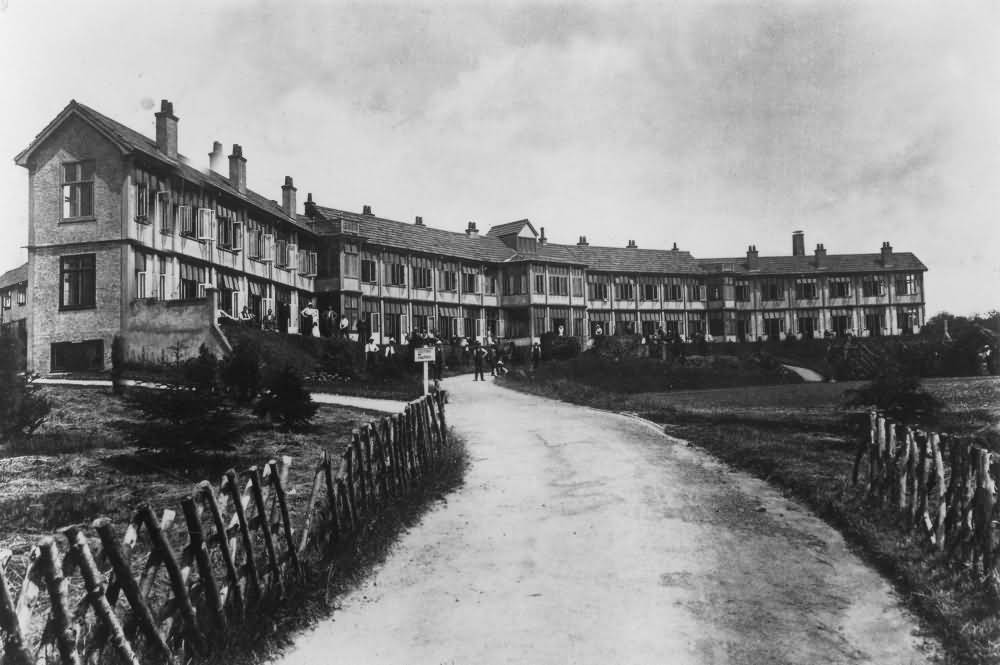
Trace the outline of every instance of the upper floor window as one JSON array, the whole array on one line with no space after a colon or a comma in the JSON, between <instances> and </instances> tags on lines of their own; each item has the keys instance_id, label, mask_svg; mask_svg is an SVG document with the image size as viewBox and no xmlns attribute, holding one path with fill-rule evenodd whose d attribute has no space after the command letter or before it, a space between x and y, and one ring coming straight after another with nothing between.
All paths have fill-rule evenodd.
<instances>
[{"instance_id":1,"label":"upper floor window","mask_svg":"<svg viewBox=\"0 0 1000 665\"><path fill-rule=\"evenodd\" d=\"M802 300L815 299L817 296L817 283L813 280L806 280L802 281L797 281L795 286L796 290L796 298Z\"/></svg>"},{"instance_id":2,"label":"upper floor window","mask_svg":"<svg viewBox=\"0 0 1000 665\"><path fill-rule=\"evenodd\" d=\"M701 301L705 300L705 284L700 281L693 281L688 284L689 292L689 301Z\"/></svg>"},{"instance_id":3,"label":"upper floor window","mask_svg":"<svg viewBox=\"0 0 1000 665\"><path fill-rule=\"evenodd\" d=\"M615 285L615 296L616 300L634 300L635 296L634 285L631 283L619 283Z\"/></svg>"},{"instance_id":4,"label":"upper floor window","mask_svg":"<svg viewBox=\"0 0 1000 665\"><path fill-rule=\"evenodd\" d=\"M588 282L588 296L590 300L608 300L608 284L605 282Z\"/></svg>"},{"instance_id":5,"label":"upper floor window","mask_svg":"<svg viewBox=\"0 0 1000 665\"><path fill-rule=\"evenodd\" d=\"M767 301L776 301L784 298L782 282L779 280L765 280L761 286L761 299Z\"/></svg>"},{"instance_id":6,"label":"upper floor window","mask_svg":"<svg viewBox=\"0 0 1000 665\"><path fill-rule=\"evenodd\" d=\"M149 186L145 183L137 183L135 190L135 198L136 204L135 217L135 221L145 224L149 222L149 210L150 206L149 195Z\"/></svg>"},{"instance_id":7,"label":"upper floor window","mask_svg":"<svg viewBox=\"0 0 1000 665\"><path fill-rule=\"evenodd\" d=\"M876 297L885 295L885 282L877 276L867 276L863 278L862 285L862 293L863 297Z\"/></svg>"},{"instance_id":8,"label":"upper floor window","mask_svg":"<svg viewBox=\"0 0 1000 665\"><path fill-rule=\"evenodd\" d=\"M714 301L723 300L723 289L722 285L711 285L708 289L708 299Z\"/></svg>"},{"instance_id":9,"label":"upper floor window","mask_svg":"<svg viewBox=\"0 0 1000 665\"><path fill-rule=\"evenodd\" d=\"M432 289L432 273L431 268L419 266L413 266L413 287L419 289Z\"/></svg>"},{"instance_id":10,"label":"upper floor window","mask_svg":"<svg viewBox=\"0 0 1000 665\"><path fill-rule=\"evenodd\" d=\"M62 219L70 219L94 216L94 184L95 162L91 160L63 164L63 182L62 186L63 198Z\"/></svg>"},{"instance_id":11,"label":"upper floor window","mask_svg":"<svg viewBox=\"0 0 1000 665\"><path fill-rule=\"evenodd\" d=\"M344 249L343 273L345 277L351 277L356 278L359 276L360 260L357 247L355 245L345 244Z\"/></svg>"},{"instance_id":12,"label":"upper floor window","mask_svg":"<svg viewBox=\"0 0 1000 665\"><path fill-rule=\"evenodd\" d=\"M735 284L735 300L739 302L746 302L750 301L750 286L748 282L742 281L737 281Z\"/></svg>"},{"instance_id":13,"label":"upper floor window","mask_svg":"<svg viewBox=\"0 0 1000 665\"><path fill-rule=\"evenodd\" d=\"M550 295L559 296L569 296L569 278L564 276L549 275L549 291Z\"/></svg>"},{"instance_id":14,"label":"upper floor window","mask_svg":"<svg viewBox=\"0 0 1000 665\"><path fill-rule=\"evenodd\" d=\"M918 287L917 275L913 274L896 275L895 285L896 295L916 295Z\"/></svg>"},{"instance_id":15,"label":"upper floor window","mask_svg":"<svg viewBox=\"0 0 1000 665\"><path fill-rule=\"evenodd\" d=\"M683 300L682 287L680 283L667 283L665 287L664 295L666 300L673 301L679 301Z\"/></svg>"},{"instance_id":16,"label":"upper floor window","mask_svg":"<svg viewBox=\"0 0 1000 665\"><path fill-rule=\"evenodd\" d=\"M83 255L66 256L60 258L60 309L93 308L96 304L96 254L85 254Z\"/></svg>"},{"instance_id":17,"label":"upper floor window","mask_svg":"<svg viewBox=\"0 0 1000 665\"><path fill-rule=\"evenodd\" d=\"M20 287L17 292L17 305L25 305L26 301L26 287Z\"/></svg>"},{"instance_id":18,"label":"upper floor window","mask_svg":"<svg viewBox=\"0 0 1000 665\"><path fill-rule=\"evenodd\" d=\"M572 277L571 281L572 283L572 297L583 297L583 277Z\"/></svg>"},{"instance_id":19,"label":"upper floor window","mask_svg":"<svg viewBox=\"0 0 1000 665\"><path fill-rule=\"evenodd\" d=\"M457 291L457 275L455 270L446 269L441 271L441 289L444 291Z\"/></svg>"},{"instance_id":20,"label":"upper floor window","mask_svg":"<svg viewBox=\"0 0 1000 665\"><path fill-rule=\"evenodd\" d=\"M850 281L848 280L843 279L831 281L829 285L830 295L831 298L847 298L851 296Z\"/></svg>"},{"instance_id":21,"label":"upper floor window","mask_svg":"<svg viewBox=\"0 0 1000 665\"><path fill-rule=\"evenodd\" d=\"M391 263L388 267L389 284L396 286L402 286L406 284L405 275L405 266L400 263Z\"/></svg>"},{"instance_id":22,"label":"upper floor window","mask_svg":"<svg viewBox=\"0 0 1000 665\"><path fill-rule=\"evenodd\" d=\"M647 284L642 284L642 289L641 293L643 301L657 301L659 298L658 288L656 284Z\"/></svg>"},{"instance_id":23,"label":"upper floor window","mask_svg":"<svg viewBox=\"0 0 1000 665\"><path fill-rule=\"evenodd\" d=\"M478 293L478 282L476 273L466 272L462 272L462 289L463 293Z\"/></svg>"},{"instance_id":24,"label":"upper floor window","mask_svg":"<svg viewBox=\"0 0 1000 665\"><path fill-rule=\"evenodd\" d=\"M368 283L374 283L377 281L376 274L376 261L369 259L361 259L361 281Z\"/></svg>"},{"instance_id":25,"label":"upper floor window","mask_svg":"<svg viewBox=\"0 0 1000 665\"><path fill-rule=\"evenodd\" d=\"M534 293L539 294L545 294L545 278L544 274L536 274L534 282Z\"/></svg>"},{"instance_id":26,"label":"upper floor window","mask_svg":"<svg viewBox=\"0 0 1000 665\"><path fill-rule=\"evenodd\" d=\"M12 309L12 299L11 292L12 291L8 290L3 293L2 298L0 298L0 305L4 309Z\"/></svg>"}]
</instances>

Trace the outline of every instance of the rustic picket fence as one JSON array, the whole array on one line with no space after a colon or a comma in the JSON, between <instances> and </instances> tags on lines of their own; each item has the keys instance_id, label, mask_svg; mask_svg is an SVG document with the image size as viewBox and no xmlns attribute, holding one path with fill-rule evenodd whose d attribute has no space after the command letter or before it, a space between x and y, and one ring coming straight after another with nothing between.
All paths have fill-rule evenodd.
<instances>
[{"instance_id":1,"label":"rustic picket fence","mask_svg":"<svg viewBox=\"0 0 1000 665\"><path fill-rule=\"evenodd\" d=\"M405 496L442 457L448 447L444 390L409 403L401 414L379 418L355 430L337 468L328 452L317 462L306 508L296 513L297 525L290 516L288 477L291 458L270 461L261 469L253 467L241 476L229 469L217 487L204 480L180 503L184 526L175 523L176 512L167 508L158 519L149 505L140 506L124 530L105 519L61 529L57 537L44 537L31 552L17 594L11 581L10 550L0 552L0 628L5 636L0 661L6 665L103 663L184 663L211 652L225 641L228 631L259 610L291 598L307 560L319 560L328 548L357 535L388 502Z\"/></svg>"},{"instance_id":2,"label":"rustic picket fence","mask_svg":"<svg viewBox=\"0 0 1000 665\"><path fill-rule=\"evenodd\" d=\"M956 437L914 428L892 420L872 409L869 413L869 432L856 457L852 479L855 484L861 482L863 459L867 455L867 472L864 477L866 495L869 501L896 512L908 528L917 532L946 559L966 565L1000 591L1000 559L997 555L998 515L994 461L999 456L966 437Z\"/></svg>"}]
</instances>

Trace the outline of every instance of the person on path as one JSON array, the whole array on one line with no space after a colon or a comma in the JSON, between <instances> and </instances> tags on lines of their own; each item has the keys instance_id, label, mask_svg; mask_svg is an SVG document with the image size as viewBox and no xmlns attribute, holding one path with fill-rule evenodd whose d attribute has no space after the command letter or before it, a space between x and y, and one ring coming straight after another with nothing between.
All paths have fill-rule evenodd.
<instances>
[{"instance_id":1,"label":"person on path","mask_svg":"<svg viewBox=\"0 0 1000 665\"><path fill-rule=\"evenodd\" d=\"M472 351L474 366L474 381L485 380L483 372L483 365L487 352L479 342L476 342Z\"/></svg>"},{"instance_id":2,"label":"person on path","mask_svg":"<svg viewBox=\"0 0 1000 665\"><path fill-rule=\"evenodd\" d=\"M537 369L541 358L541 348L539 343L536 340L532 345L530 352L531 363L533 369Z\"/></svg>"},{"instance_id":3,"label":"person on path","mask_svg":"<svg viewBox=\"0 0 1000 665\"><path fill-rule=\"evenodd\" d=\"M434 372L434 379L439 382L442 378L444 362L444 350L442 342L438 340L434 347L435 349Z\"/></svg>"},{"instance_id":4,"label":"person on path","mask_svg":"<svg viewBox=\"0 0 1000 665\"><path fill-rule=\"evenodd\" d=\"M380 350L378 345L373 337L369 337L365 348L366 358L366 363L368 368L374 367Z\"/></svg>"}]
</instances>

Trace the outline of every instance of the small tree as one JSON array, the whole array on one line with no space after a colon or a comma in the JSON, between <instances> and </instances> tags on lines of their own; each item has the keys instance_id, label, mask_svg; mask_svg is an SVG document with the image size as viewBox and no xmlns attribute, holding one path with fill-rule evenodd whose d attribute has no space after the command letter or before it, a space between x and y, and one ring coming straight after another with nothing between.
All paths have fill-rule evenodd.
<instances>
[{"instance_id":1,"label":"small tree","mask_svg":"<svg viewBox=\"0 0 1000 665\"><path fill-rule=\"evenodd\" d=\"M257 417L269 417L291 427L307 424L314 416L318 407L312 400L308 391L304 388L302 378L293 368L287 366L268 377L264 390L254 410Z\"/></svg>"},{"instance_id":2,"label":"small tree","mask_svg":"<svg viewBox=\"0 0 1000 665\"><path fill-rule=\"evenodd\" d=\"M21 355L19 342L15 334L0 334L0 440L6 440L10 437L30 435L47 419L51 406L46 398L38 393L37 389L28 382L26 373L19 373Z\"/></svg>"},{"instance_id":3,"label":"small tree","mask_svg":"<svg viewBox=\"0 0 1000 665\"><path fill-rule=\"evenodd\" d=\"M246 404L253 400L259 392L261 383L260 360L260 352L257 345L246 339L238 341L232 354L224 364L222 368L221 377L224 385L231 391L236 402L240 404Z\"/></svg>"}]
</instances>

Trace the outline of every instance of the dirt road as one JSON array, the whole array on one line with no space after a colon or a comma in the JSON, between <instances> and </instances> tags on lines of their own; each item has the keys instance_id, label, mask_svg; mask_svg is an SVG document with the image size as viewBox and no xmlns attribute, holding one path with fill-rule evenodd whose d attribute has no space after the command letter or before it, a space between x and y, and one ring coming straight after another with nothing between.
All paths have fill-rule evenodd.
<instances>
[{"instance_id":1,"label":"dirt road","mask_svg":"<svg viewBox=\"0 0 1000 665\"><path fill-rule=\"evenodd\" d=\"M527 396L460 377L450 379L449 421L469 442L473 461L465 486L405 535L384 565L361 588L347 596L332 618L298 639L282 665L329 662L394 664L581 663L595 664L762 663L924 663L929 645L914 636L915 622L901 609L888 584L851 554L835 531L761 482L729 470L707 456L637 420Z\"/></svg>"}]
</instances>

